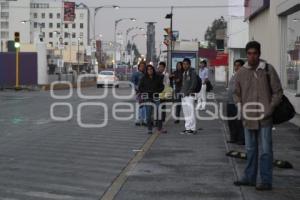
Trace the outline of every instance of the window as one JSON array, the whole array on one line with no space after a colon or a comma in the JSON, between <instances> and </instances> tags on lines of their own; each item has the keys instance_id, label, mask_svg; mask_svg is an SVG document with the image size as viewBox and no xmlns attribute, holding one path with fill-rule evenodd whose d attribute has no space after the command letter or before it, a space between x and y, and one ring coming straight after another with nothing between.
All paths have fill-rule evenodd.
<instances>
[{"instance_id":1,"label":"window","mask_svg":"<svg viewBox=\"0 0 300 200\"><path fill-rule=\"evenodd\" d=\"M57 13L57 19L60 19L61 16L60 13Z\"/></svg>"},{"instance_id":2,"label":"window","mask_svg":"<svg viewBox=\"0 0 300 200\"><path fill-rule=\"evenodd\" d=\"M60 28L61 26L61 24L59 23L57 23L57 28Z\"/></svg>"},{"instance_id":3,"label":"window","mask_svg":"<svg viewBox=\"0 0 300 200\"><path fill-rule=\"evenodd\" d=\"M7 2L0 2L0 6L2 10L4 9L8 9L9 7L9 3Z\"/></svg>"},{"instance_id":4,"label":"window","mask_svg":"<svg viewBox=\"0 0 300 200\"><path fill-rule=\"evenodd\" d=\"M46 15L44 14L46 13L42 13L41 15L42 19L44 19Z\"/></svg>"},{"instance_id":5,"label":"window","mask_svg":"<svg viewBox=\"0 0 300 200\"><path fill-rule=\"evenodd\" d=\"M0 30L1 29L8 29L9 27L9 23L7 22L1 22Z\"/></svg>"},{"instance_id":6,"label":"window","mask_svg":"<svg viewBox=\"0 0 300 200\"><path fill-rule=\"evenodd\" d=\"M73 30L74 29L76 28L76 24L74 22L72 25Z\"/></svg>"},{"instance_id":7,"label":"window","mask_svg":"<svg viewBox=\"0 0 300 200\"><path fill-rule=\"evenodd\" d=\"M53 13L49 13L49 18L52 19L53 17Z\"/></svg>"},{"instance_id":8,"label":"window","mask_svg":"<svg viewBox=\"0 0 300 200\"><path fill-rule=\"evenodd\" d=\"M76 33L72 33L72 38L76 38Z\"/></svg>"},{"instance_id":9,"label":"window","mask_svg":"<svg viewBox=\"0 0 300 200\"><path fill-rule=\"evenodd\" d=\"M49 32L49 38L53 38L53 32Z\"/></svg>"},{"instance_id":10,"label":"window","mask_svg":"<svg viewBox=\"0 0 300 200\"><path fill-rule=\"evenodd\" d=\"M5 31L1 31L0 34L1 38L6 39L8 39L9 33L10 32Z\"/></svg>"},{"instance_id":11,"label":"window","mask_svg":"<svg viewBox=\"0 0 300 200\"><path fill-rule=\"evenodd\" d=\"M53 28L53 23L49 23L49 28Z\"/></svg>"},{"instance_id":12,"label":"window","mask_svg":"<svg viewBox=\"0 0 300 200\"><path fill-rule=\"evenodd\" d=\"M287 59L286 68L287 78L286 85L289 90L296 91L294 92L300 91L300 88L298 88L300 84L300 11L288 16L287 37L287 45L288 49L287 54Z\"/></svg>"},{"instance_id":13,"label":"window","mask_svg":"<svg viewBox=\"0 0 300 200\"><path fill-rule=\"evenodd\" d=\"M49 42L49 44L52 48L53 46L53 42Z\"/></svg>"},{"instance_id":14,"label":"window","mask_svg":"<svg viewBox=\"0 0 300 200\"><path fill-rule=\"evenodd\" d=\"M33 17L36 18L38 18L38 14L37 13L33 13Z\"/></svg>"},{"instance_id":15,"label":"window","mask_svg":"<svg viewBox=\"0 0 300 200\"><path fill-rule=\"evenodd\" d=\"M83 29L84 28L84 24L82 23L80 23L80 29Z\"/></svg>"},{"instance_id":16,"label":"window","mask_svg":"<svg viewBox=\"0 0 300 200\"><path fill-rule=\"evenodd\" d=\"M84 14L82 12L80 15L80 19L84 19Z\"/></svg>"},{"instance_id":17,"label":"window","mask_svg":"<svg viewBox=\"0 0 300 200\"><path fill-rule=\"evenodd\" d=\"M69 34L70 33L65 32L64 35L65 38L68 38Z\"/></svg>"},{"instance_id":18,"label":"window","mask_svg":"<svg viewBox=\"0 0 300 200\"><path fill-rule=\"evenodd\" d=\"M80 37L83 38L83 34L84 36L83 32L80 32Z\"/></svg>"},{"instance_id":19,"label":"window","mask_svg":"<svg viewBox=\"0 0 300 200\"><path fill-rule=\"evenodd\" d=\"M45 28L45 23L41 23L41 27L44 28Z\"/></svg>"},{"instance_id":20,"label":"window","mask_svg":"<svg viewBox=\"0 0 300 200\"><path fill-rule=\"evenodd\" d=\"M68 24L65 24L65 28L68 29Z\"/></svg>"},{"instance_id":21,"label":"window","mask_svg":"<svg viewBox=\"0 0 300 200\"><path fill-rule=\"evenodd\" d=\"M1 19L5 19L9 18L9 12L1 12Z\"/></svg>"},{"instance_id":22,"label":"window","mask_svg":"<svg viewBox=\"0 0 300 200\"><path fill-rule=\"evenodd\" d=\"M65 47L67 44L68 46L68 42L64 42Z\"/></svg>"},{"instance_id":23,"label":"window","mask_svg":"<svg viewBox=\"0 0 300 200\"><path fill-rule=\"evenodd\" d=\"M34 28L38 28L38 23L36 22L34 22Z\"/></svg>"}]
</instances>

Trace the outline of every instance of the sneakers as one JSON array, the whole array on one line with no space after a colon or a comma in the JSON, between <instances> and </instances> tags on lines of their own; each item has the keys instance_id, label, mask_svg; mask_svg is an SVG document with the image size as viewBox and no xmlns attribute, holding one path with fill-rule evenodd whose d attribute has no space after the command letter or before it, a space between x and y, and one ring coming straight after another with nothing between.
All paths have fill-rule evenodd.
<instances>
[{"instance_id":1,"label":"sneakers","mask_svg":"<svg viewBox=\"0 0 300 200\"><path fill-rule=\"evenodd\" d=\"M249 181L240 180L239 181L235 181L234 184L236 186L247 186L254 187L257 185L255 183L247 182Z\"/></svg>"},{"instance_id":2,"label":"sneakers","mask_svg":"<svg viewBox=\"0 0 300 200\"><path fill-rule=\"evenodd\" d=\"M261 191L268 191L272 190L272 185L268 184L258 184L260 185L256 186L256 190Z\"/></svg>"},{"instance_id":3,"label":"sneakers","mask_svg":"<svg viewBox=\"0 0 300 200\"><path fill-rule=\"evenodd\" d=\"M184 134L189 135L194 135L198 132L191 130L185 130L179 133L182 135L186 135Z\"/></svg>"},{"instance_id":4,"label":"sneakers","mask_svg":"<svg viewBox=\"0 0 300 200\"><path fill-rule=\"evenodd\" d=\"M158 133L161 134L167 134L167 130L163 128L161 129L157 129Z\"/></svg>"}]
</instances>

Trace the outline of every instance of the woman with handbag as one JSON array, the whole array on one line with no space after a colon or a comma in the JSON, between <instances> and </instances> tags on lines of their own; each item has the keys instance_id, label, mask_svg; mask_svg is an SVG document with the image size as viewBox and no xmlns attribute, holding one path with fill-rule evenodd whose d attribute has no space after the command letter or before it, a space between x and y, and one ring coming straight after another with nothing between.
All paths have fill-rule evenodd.
<instances>
[{"instance_id":1,"label":"woman with handbag","mask_svg":"<svg viewBox=\"0 0 300 200\"><path fill-rule=\"evenodd\" d=\"M162 128L162 120L160 114L159 107L160 103L159 94L160 93L164 90L164 86L162 77L160 75L156 74L154 67L151 65L147 65L146 69L146 73L144 77L141 80L139 86L139 92L141 93L141 97L143 102L146 109L146 115L148 131L148 135L153 133L153 126L154 122L152 118L157 119L157 128L159 133L162 133L163 129ZM157 115L152 117L153 113Z\"/></svg>"}]
</instances>

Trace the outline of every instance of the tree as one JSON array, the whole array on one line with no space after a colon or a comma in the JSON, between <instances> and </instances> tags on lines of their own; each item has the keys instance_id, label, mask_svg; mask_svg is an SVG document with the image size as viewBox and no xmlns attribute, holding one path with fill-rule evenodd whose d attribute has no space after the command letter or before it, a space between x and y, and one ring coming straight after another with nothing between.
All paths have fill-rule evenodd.
<instances>
[{"instance_id":1,"label":"tree","mask_svg":"<svg viewBox=\"0 0 300 200\"><path fill-rule=\"evenodd\" d=\"M227 23L224 18L223 15L221 18L217 19L214 20L211 26L208 27L205 34L205 40L209 41L208 42L208 47L211 48L216 48L217 38L216 40L217 30L224 29L228 28L227 27Z\"/></svg>"}]
</instances>

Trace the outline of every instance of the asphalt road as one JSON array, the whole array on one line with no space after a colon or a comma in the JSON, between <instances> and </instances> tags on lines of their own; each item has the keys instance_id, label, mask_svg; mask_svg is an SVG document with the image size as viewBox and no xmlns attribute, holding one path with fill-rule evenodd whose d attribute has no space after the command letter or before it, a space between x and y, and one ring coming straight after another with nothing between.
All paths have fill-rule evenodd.
<instances>
[{"instance_id":1,"label":"asphalt road","mask_svg":"<svg viewBox=\"0 0 300 200\"><path fill-rule=\"evenodd\" d=\"M99 100L95 99L89 100L79 98L75 90L71 98L67 99L55 99L51 97L50 92L44 91L27 92L23 91L18 92L6 90L0 92L0 199L15 200L53 200L59 199L82 200L94 200L99 199L127 164L134 156L139 148L144 144L148 137L144 128L135 128L133 119L129 121L115 121L112 116L112 106L117 102L135 103L133 99L123 100L113 98L110 88L107 98ZM57 102L70 103L74 113L73 117L67 121L55 121L50 116L50 109L52 104ZM92 106L82 108L82 123L101 123L104 119L108 119L108 125L103 128L83 128L78 125L77 116L77 108L82 103L102 103L108 106L108 117L104 115L103 108ZM55 116L65 117L69 115L69 107L61 106L54 109ZM101 94L104 89L89 88L83 90L84 94L92 95ZM116 91L121 94L129 94L129 88L121 88ZM58 95L67 95L68 91L54 91Z\"/></svg>"}]
</instances>

